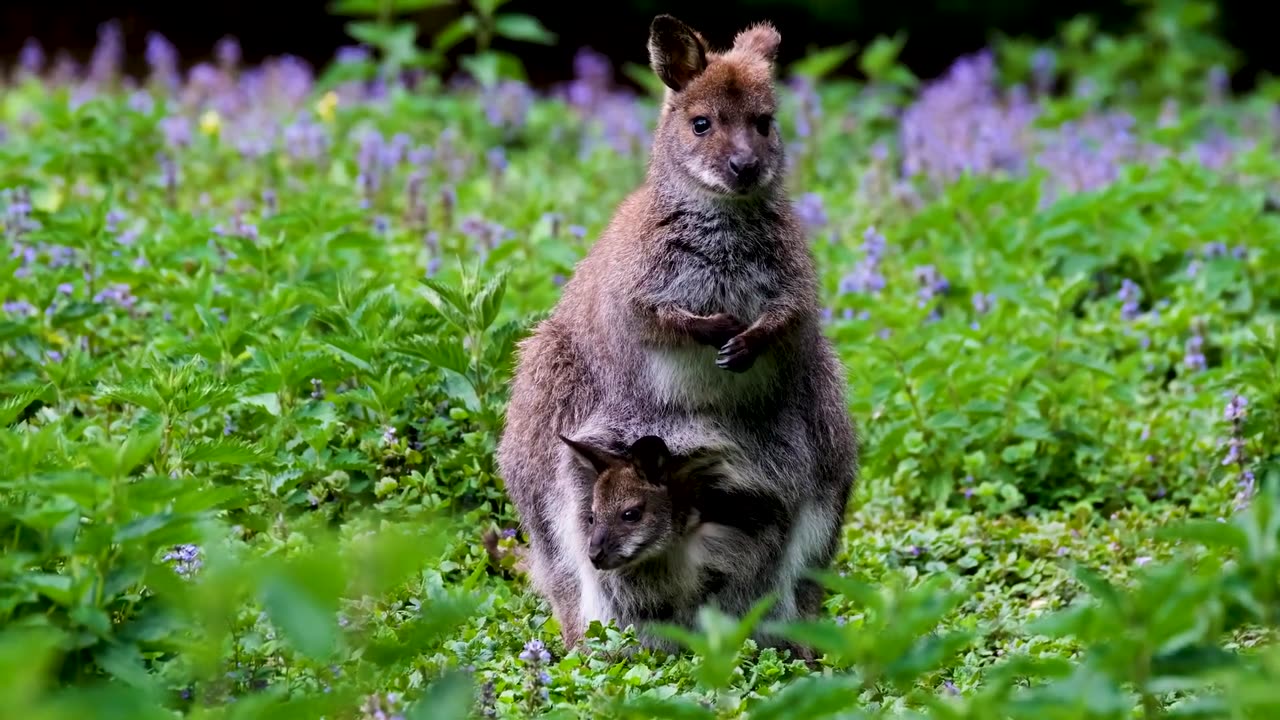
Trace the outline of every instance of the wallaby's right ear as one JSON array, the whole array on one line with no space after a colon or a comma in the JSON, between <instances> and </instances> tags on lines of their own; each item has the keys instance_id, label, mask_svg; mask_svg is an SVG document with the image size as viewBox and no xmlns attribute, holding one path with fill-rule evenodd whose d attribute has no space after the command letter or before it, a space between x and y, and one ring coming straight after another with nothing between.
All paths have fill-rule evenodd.
<instances>
[{"instance_id":1,"label":"wallaby's right ear","mask_svg":"<svg viewBox=\"0 0 1280 720\"><path fill-rule=\"evenodd\" d=\"M666 471L672 458L671 453L664 440L657 436L649 435L638 438L631 446L629 451L633 460L643 471L646 479L651 483L659 485L664 484L666 480Z\"/></svg>"},{"instance_id":2,"label":"wallaby's right ear","mask_svg":"<svg viewBox=\"0 0 1280 720\"><path fill-rule=\"evenodd\" d=\"M590 443L569 438L561 434L560 438L573 452L580 461L594 469L596 473L602 473L610 464L614 457L608 450Z\"/></svg>"},{"instance_id":3,"label":"wallaby's right ear","mask_svg":"<svg viewBox=\"0 0 1280 720\"><path fill-rule=\"evenodd\" d=\"M697 32L673 16L665 14L656 16L651 24L648 45L651 67L665 85L677 92L681 90L707 67L707 48L704 41Z\"/></svg>"}]
</instances>

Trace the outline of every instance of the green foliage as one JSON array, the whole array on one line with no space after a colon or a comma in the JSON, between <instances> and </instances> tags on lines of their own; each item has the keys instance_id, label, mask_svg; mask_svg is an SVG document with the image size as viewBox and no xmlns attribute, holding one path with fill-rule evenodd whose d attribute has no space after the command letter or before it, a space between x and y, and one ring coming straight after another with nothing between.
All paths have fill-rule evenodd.
<instances>
[{"instance_id":1,"label":"green foliage","mask_svg":"<svg viewBox=\"0 0 1280 720\"><path fill-rule=\"evenodd\" d=\"M180 108L107 92L86 99L56 84L15 84L0 97L0 183L9 193L0 200L0 466L0 718L303 717L965 718L1272 718L1280 701L1280 457L1280 249L1272 97L1223 100L1133 132L1169 154L1120 165L1115 181L1085 192L1054 192L1051 171L968 173L946 183L886 176L899 112L917 83L899 68L904 36L823 50L791 70L815 81L812 96L782 95L794 189L820 201L825 217L808 225L831 336L850 379L850 408L863 440L861 471L819 619L766 622L769 598L743 619L704 609L695 628L665 628L684 653L637 651L632 629L593 624L586 648L566 652L549 611L508 558L493 562L480 544L484 530L516 521L493 461L518 342L553 304L566 277L644 171L644 154L601 145L598 123L555 100L537 99L514 127L495 128L486 114L489 90L391 94L375 103L349 103L344 76L325 86L345 93L313 122L330 142L322 153L246 152L233 139L254 120L227 116L175 147L163 128ZM1141 34L1104 40L1071 25L1057 73L1072 82L1088 76L1136 117L1156 116L1164 96L1199 97L1188 84L1225 56L1207 35L1203 5L1156 5ZM423 64L473 38L482 80L514 76L491 40L551 41L537 23L480 2L427 51L398 19L436 3L350 0L335 5L380 52L383 72ZM361 147L370 131L432 149L430 160L388 163L371 183ZM1194 160L1207 127L1255 142L1214 169ZM870 236L884 236L878 293L846 288ZM1038 131L1094 113L1093 100L1047 99ZM818 651L813 666L751 640L759 629ZM1031 52L1008 44L1001 69L1014 81L1030 73ZM826 82L830 68L855 60L867 82ZM653 98L643 99L634 118L653 119ZM937 293L926 265L948 280Z\"/></svg>"}]
</instances>

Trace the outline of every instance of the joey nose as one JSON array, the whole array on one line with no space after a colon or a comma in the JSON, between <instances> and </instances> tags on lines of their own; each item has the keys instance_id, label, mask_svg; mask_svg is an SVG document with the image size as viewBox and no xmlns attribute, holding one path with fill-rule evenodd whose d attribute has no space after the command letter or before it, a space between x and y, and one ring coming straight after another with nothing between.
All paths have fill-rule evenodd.
<instances>
[{"instance_id":1,"label":"joey nose","mask_svg":"<svg viewBox=\"0 0 1280 720\"><path fill-rule=\"evenodd\" d=\"M760 164L758 158L752 153L738 153L731 156L728 161L729 168L733 175L741 182L750 182L754 180L758 177Z\"/></svg>"}]
</instances>

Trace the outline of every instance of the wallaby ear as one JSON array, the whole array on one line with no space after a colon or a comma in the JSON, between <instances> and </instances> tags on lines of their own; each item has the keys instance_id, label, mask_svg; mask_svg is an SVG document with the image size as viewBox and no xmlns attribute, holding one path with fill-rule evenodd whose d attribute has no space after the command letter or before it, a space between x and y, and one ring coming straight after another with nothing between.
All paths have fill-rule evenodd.
<instances>
[{"instance_id":1,"label":"wallaby ear","mask_svg":"<svg viewBox=\"0 0 1280 720\"><path fill-rule=\"evenodd\" d=\"M681 90L707 67L707 47L701 36L693 29L673 16L665 14L656 16L651 24L648 46L651 67L665 85L677 92Z\"/></svg>"},{"instance_id":2,"label":"wallaby ear","mask_svg":"<svg viewBox=\"0 0 1280 720\"><path fill-rule=\"evenodd\" d=\"M593 468L597 474L602 473L617 457L607 449L589 442L571 439L561 434L560 438L573 452L577 459Z\"/></svg>"},{"instance_id":3,"label":"wallaby ear","mask_svg":"<svg viewBox=\"0 0 1280 720\"><path fill-rule=\"evenodd\" d=\"M757 24L738 33L735 37L733 49L748 52L758 55L771 63L775 61L781 40L779 32L768 21Z\"/></svg>"},{"instance_id":4,"label":"wallaby ear","mask_svg":"<svg viewBox=\"0 0 1280 720\"><path fill-rule=\"evenodd\" d=\"M633 460L643 472L648 482L659 485L665 484L671 459L671 453L664 440L657 436L649 435L638 438L631 446L629 451Z\"/></svg>"}]
</instances>

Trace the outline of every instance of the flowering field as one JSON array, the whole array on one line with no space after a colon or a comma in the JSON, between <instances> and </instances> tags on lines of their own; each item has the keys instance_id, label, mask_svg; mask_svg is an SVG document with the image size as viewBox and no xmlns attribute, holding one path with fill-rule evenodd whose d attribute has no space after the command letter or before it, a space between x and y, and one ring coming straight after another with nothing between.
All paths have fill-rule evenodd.
<instances>
[{"instance_id":1,"label":"flowering field","mask_svg":"<svg viewBox=\"0 0 1280 720\"><path fill-rule=\"evenodd\" d=\"M1010 40L956 62L943 77L919 82L897 63L893 39L859 52L857 82L823 77L839 48L779 70L791 184L823 275L828 328L850 373L850 407L866 446L823 621L787 630L825 653L818 669L743 642L749 623L709 614L684 655L624 654L630 630L593 626L589 653L565 652L548 610L509 563L492 561L479 540L486 529L503 529L503 549L521 542L493 460L515 341L555 302L560 286L622 198L642 178L657 105L596 53L581 51L568 86L535 91L515 80L445 83L423 72L403 82L362 81L366 51L347 48L325 69L287 57L245 67L233 40L186 73L161 37L147 45L148 76L124 78L113 27L83 68L30 43L0 89L0 458L0 718L460 718L469 717L1032 718L1275 717L1280 710L1280 653L1270 641L1280 617L1280 407L1280 94L1274 84L1236 95L1226 84L1232 53L1203 32L1191 3L1179 25L1157 10L1129 35L1099 38L1082 19L1045 49Z\"/></svg>"}]
</instances>

